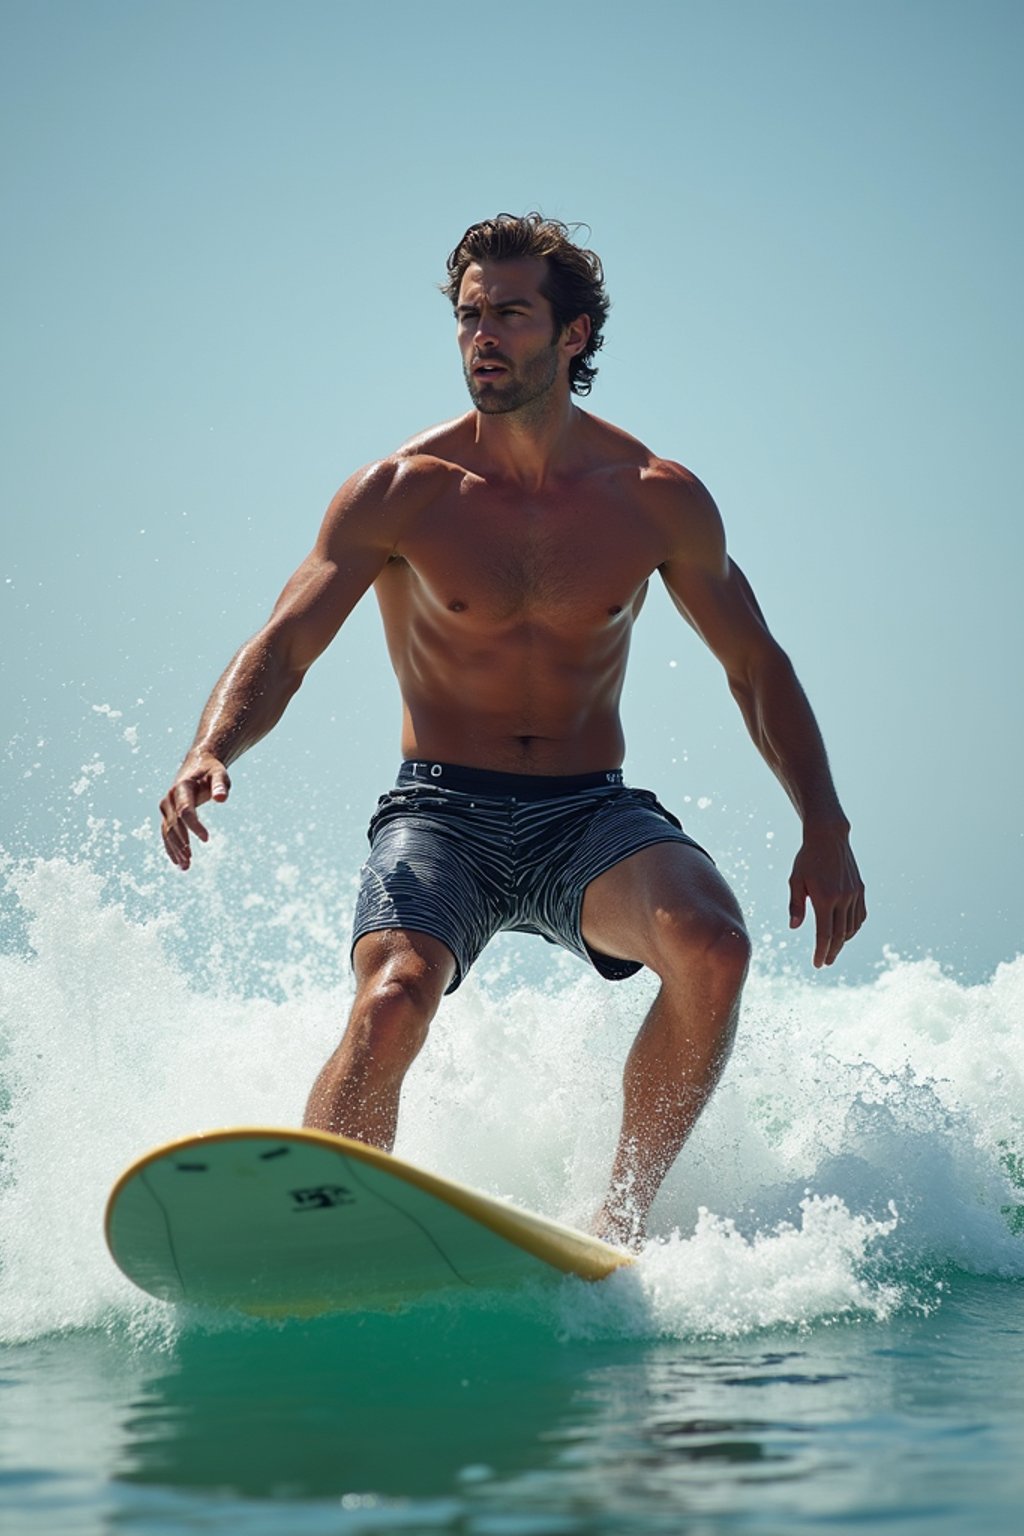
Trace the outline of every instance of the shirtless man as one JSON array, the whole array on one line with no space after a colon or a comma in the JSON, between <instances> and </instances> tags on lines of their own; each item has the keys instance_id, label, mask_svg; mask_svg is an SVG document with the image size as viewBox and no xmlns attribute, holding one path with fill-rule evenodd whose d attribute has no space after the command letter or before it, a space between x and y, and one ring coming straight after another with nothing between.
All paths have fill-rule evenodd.
<instances>
[{"instance_id":1,"label":"shirtless man","mask_svg":"<svg viewBox=\"0 0 1024 1536\"><path fill-rule=\"evenodd\" d=\"M782 783L802 821L803 837L790 880L790 926L800 925L809 899L816 921L814 965L831 964L865 919L863 889L817 724L788 659L770 633L749 585L727 553L720 516L708 492L688 471L575 405L573 395L588 394L608 306L600 262L555 221L503 215L470 228L448 261L448 286L472 409L352 475L329 507L314 548L290 579L265 626L241 648L212 693L193 743L161 808L166 852L183 871L191 864L190 836L207 841L197 808L229 796L228 765L275 726L307 671L373 584L404 705L399 783L377 808L357 907L352 957L357 987L347 1029L309 1094L305 1124L392 1148L401 1088L443 995L457 986L489 937L502 928L535 932L574 951L612 980L649 966L662 985L626 1060L622 1125L608 1191L594 1230L611 1240L637 1245L653 1198L716 1084L731 1049L750 946L736 898L710 859L649 793L622 784L624 741L618 710L632 628L656 571L681 614L717 656L756 745Z\"/></svg>"}]
</instances>

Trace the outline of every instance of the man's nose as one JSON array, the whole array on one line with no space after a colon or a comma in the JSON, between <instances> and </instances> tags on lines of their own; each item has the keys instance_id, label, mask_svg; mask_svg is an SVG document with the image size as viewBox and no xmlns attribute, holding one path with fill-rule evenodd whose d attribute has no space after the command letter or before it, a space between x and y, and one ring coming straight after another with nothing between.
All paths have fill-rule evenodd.
<instances>
[{"instance_id":1,"label":"man's nose","mask_svg":"<svg viewBox=\"0 0 1024 1536\"><path fill-rule=\"evenodd\" d=\"M483 312L478 319L477 325L474 334L474 343L477 347L484 346L492 346L497 344L497 334L492 318Z\"/></svg>"}]
</instances>

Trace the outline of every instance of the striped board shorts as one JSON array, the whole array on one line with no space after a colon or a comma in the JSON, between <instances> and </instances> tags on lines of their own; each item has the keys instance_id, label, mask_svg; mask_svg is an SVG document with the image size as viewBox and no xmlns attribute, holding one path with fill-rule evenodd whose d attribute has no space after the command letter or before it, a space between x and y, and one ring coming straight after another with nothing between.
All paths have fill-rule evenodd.
<instances>
[{"instance_id":1,"label":"striped board shorts","mask_svg":"<svg viewBox=\"0 0 1024 1536\"><path fill-rule=\"evenodd\" d=\"M589 883L621 860L647 846L666 841L681 842L707 855L650 791L623 786L621 769L567 777L526 776L409 760L401 766L395 789L381 797L369 826L370 853L362 869L351 945L369 932L392 929L421 931L446 943L456 961L455 975L447 990L455 991L488 941L499 931L532 932L573 952L610 980L625 979L641 969L640 962L614 958L590 949L580 932L583 895Z\"/></svg>"}]
</instances>

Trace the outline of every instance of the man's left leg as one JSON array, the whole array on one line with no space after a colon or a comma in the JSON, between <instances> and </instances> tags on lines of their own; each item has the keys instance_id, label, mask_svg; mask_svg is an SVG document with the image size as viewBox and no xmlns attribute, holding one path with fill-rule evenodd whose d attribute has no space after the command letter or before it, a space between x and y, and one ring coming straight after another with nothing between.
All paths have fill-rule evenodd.
<instances>
[{"instance_id":1,"label":"man's left leg","mask_svg":"<svg viewBox=\"0 0 1024 1536\"><path fill-rule=\"evenodd\" d=\"M608 1194L594 1229L609 1241L635 1245L644 1237L646 1218L657 1191L717 1083L730 1052L738 1018L740 996L749 961L750 945L738 904L726 882L703 852L680 842L662 842L631 855L592 881L585 892L582 910L582 935L593 949L618 958L639 961L658 975L662 985L629 1053L625 1067L623 1121Z\"/></svg>"}]
</instances>

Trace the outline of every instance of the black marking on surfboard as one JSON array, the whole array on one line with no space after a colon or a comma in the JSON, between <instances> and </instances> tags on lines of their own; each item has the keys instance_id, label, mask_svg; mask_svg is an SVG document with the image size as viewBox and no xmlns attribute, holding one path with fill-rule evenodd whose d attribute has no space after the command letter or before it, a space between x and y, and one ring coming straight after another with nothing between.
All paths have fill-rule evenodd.
<instances>
[{"instance_id":1,"label":"black marking on surfboard","mask_svg":"<svg viewBox=\"0 0 1024 1536\"><path fill-rule=\"evenodd\" d=\"M166 1207L157 1190L149 1181L149 1167L140 1172L139 1179L159 1210L163 1221L170 1259L181 1289L182 1299L188 1300L188 1292L176 1249L172 1224Z\"/></svg>"},{"instance_id":2,"label":"black marking on surfboard","mask_svg":"<svg viewBox=\"0 0 1024 1536\"><path fill-rule=\"evenodd\" d=\"M365 1192L389 1206L419 1230L461 1284L474 1289L475 1283L460 1272L450 1257L419 1219L406 1210L396 1200L385 1195L379 1189L371 1189L360 1176L360 1168L356 1159L343 1159L350 1175L357 1183L361 1184Z\"/></svg>"},{"instance_id":3,"label":"black marking on surfboard","mask_svg":"<svg viewBox=\"0 0 1024 1536\"><path fill-rule=\"evenodd\" d=\"M295 1204L294 1209L296 1213L302 1213L307 1211L331 1209L356 1203L356 1197L347 1187L338 1185L324 1185L309 1188L289 1191Z\"/></svg>"},{"instance_id":4,"label":"black marking on surfboard","mask_svg":"<svg viewBox=\"0 0 1024 1536\"><path fill-rule=\"evenodd\" d=\"M281 1146L258 1154L260 1160L272 1160L290 1154L292 1149L288 1146Z\"/></svg>"},{"instance_id":5,"label":"black marking on surfboard","mask_svg":"<svg viewBox=\"0 0 1024 1536\"><path fill-rule=\"evenodd\" d=\"M208 1171L208 1164L202 1163L179 1163L174 1164L176 1171L187 1172L204 1172Z\"/></svg>"}]
</instances>

